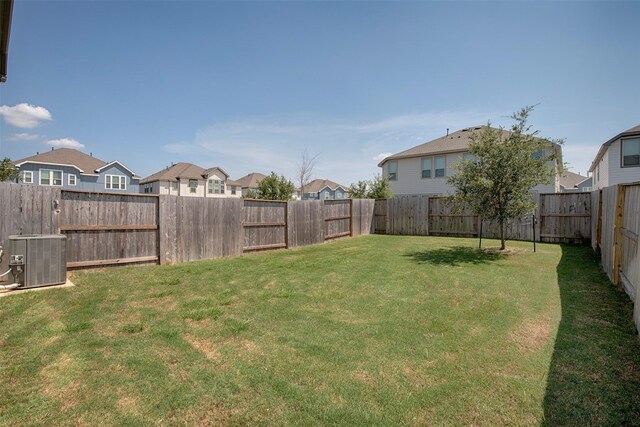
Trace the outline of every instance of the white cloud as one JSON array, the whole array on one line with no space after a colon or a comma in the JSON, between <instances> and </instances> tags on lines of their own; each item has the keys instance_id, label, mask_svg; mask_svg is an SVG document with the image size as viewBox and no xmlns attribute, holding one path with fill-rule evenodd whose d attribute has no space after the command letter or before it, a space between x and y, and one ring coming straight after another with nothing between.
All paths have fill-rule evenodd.
<instances>
[{"instance_id":1,"label":"white cloud","mask_svg":"<svg viewBox=\"0 0 640 427\"><path fill-rule=\"evenodd\" d=\"M56 148L82 148L85 146L76 140L71 138L63 138L61 139L51 140L47 141L47 145L49 145Z\"/></svg>"},{"instance_id":2,"label":"white cloud","mask_svg":"<svg viewBox=\"0 0 640 427\"><path fill-rule=\"evenodd\" d=\"M42 136L37 134L21 133L17 133L8 137L8 140L15 141L32 141L37 140L42 138Z\"/></svg>"},{"instance_id":3,"label":"white cloud","mask_svg":"<svg viewBox=\"0 0 640 427\"><path fill-rule=\"evenodd\" d=\"M372 159L378 163L385 159L385 158L390 156L393 154L389 152L384 152L386 153L380 153L374 157Z\"/></svg>"},{"instance_id":4,"label":"white cloud","mask_svg":"<svg viewBox=\"0 0 640 427\"><path fill-rule=\"evenodd\" d=\"M36 128L41 122L53 120L51 114L46 108L32 105L25 103L21 103L11 107L6 105L0 106L0 115L3 116L6 123L12 126L20 128Z\"/></svg>"},{"instance_id":5,"label":"white cloud","mask_svg":"<svg viewBox=\"0 0 640 427\"><path fill-rule=\"evenodd\" d=\"M489 115L471 112L441 112L392 116L376 120L331 120L307 116L266 116L219 122L198 130L193 140L165 145L162 150L171 154L171 161L189 161L204 167L219 165L229 172L234 180L251 171L268 173L272 170L293 179L301 154L305 147L312 156L319 153L313 178L328 178L345 185L375 176L381 170L376 166L382 158L444 135L448 127L453 131L469 126L485 123L490 119L499 119L504 113Z\"/></svg>"}]
</instances>

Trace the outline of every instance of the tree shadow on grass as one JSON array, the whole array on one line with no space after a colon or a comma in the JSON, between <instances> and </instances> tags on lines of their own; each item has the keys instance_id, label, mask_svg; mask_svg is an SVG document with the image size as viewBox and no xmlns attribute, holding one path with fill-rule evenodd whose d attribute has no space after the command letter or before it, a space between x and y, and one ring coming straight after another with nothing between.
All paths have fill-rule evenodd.
<instances>
[{"instance_id":1,"label":"tree shadow on grass","mask_svg":"<svg viewBox=\"0 0 640 427\"><path fill-rule=\"evenodd\" d=\"M446 265L457 266L463 264L484 264L497 261L504 258L506 255L500 252L488 251L472 247L460 246L454 246L456 247L432 249L434 250L417 251L406 253L405 256L409 257L414 261L421 264L425 263L435 265Z\"/></svg>"},{"instance_id":2,"label":"tree shadow on grass","mask_svg":"<svg viewBox=\"0 0 640 427\"><path fill-rule=\"evenodd\" d=\"M562 308L562 314L548 375L544 406L545 419L543 425L553 426L562 425L640 425L640 340L632 320L633 305L622 289L611 284L602 270L596 257L589 247L562 246L562 259L556 268Z\"/></svg>"}]
</instances>

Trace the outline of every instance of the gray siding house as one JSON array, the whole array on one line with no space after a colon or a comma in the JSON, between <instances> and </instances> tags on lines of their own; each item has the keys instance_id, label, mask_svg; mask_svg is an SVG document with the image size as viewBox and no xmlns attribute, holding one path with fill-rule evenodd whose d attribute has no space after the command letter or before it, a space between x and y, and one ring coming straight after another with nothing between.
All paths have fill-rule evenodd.
<instances>
[{"instance_id":1,"label":"gray siding house","mask_svg":"<svg viewBox=\"0 0 640 427\"><path fill-rule=\"evenodd\" d=\"M454 192L454 188L447 183L447 178L455 174L455 164L461 161L470 159L473 157L468 153L471 141L470 137L474 132L482 130L483 126L477 126L460 130L390 156L381 161L378 165L382 170L383 177L389 179L393 193L399 195L425 194L432 195L447 195ZM562 163L562 153L559 145L554 144L545 150L544 156L555 152L557 160L548 162L548 167L554 171L554 179L552 184L534 186L533 191L541 193L552 193L560 191L558 172ZM509 132L503 129L503 136L508 136Z\"/></svg>"},{"instance_id":2,"label":"gray siding house","mask_svg":"<svg viewBox=\"0 0 640 427\"><path fill-rule=\"evenodd\" d=\"M297 189L298 197L303 200L341 199L348 198L348 188L342 185L327 179L316 179L308 183L304 188L304 194L300 194L301 190Z\"/></svg>"},{"instance_id":3,"label":"gray siding house","mask_svg":"<svg viewBox=\"0 0 640 427\"><path fill-rule=\"evenodd\" d=\"M107 162L73 149L61 148L41 153L13 162L20 169L20 177L19 182L25 184L49 186L73 190L80 190L106 192L138 193L140 177L119 161Z\"/></svg>"},{"instance_id":4,"label":"gray siding house","mask_svg":"<svg viewBox=\"0 0 640 427\"><path fill-rule=\"evenodd\" d=\"M598 189L618 184L636 182L640 181L640 125L639 125L618 134L603 144L599 150L589 170L592 175L593 181L593 190Z\"/></svg>"}]
</instances>

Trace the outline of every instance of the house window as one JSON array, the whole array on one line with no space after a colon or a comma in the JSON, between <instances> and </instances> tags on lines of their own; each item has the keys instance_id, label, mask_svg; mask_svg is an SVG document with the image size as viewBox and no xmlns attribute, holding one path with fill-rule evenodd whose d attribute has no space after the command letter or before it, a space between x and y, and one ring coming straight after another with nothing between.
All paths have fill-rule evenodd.
<instances>
[{"instance_id":1,"label":"house window","mask_svg":"<svg viewBox=\"0 0 640 427\"><path fill-rule=\"evenodd\" d=\"M464 153L463 156L463 160L466 161L475 161L476 157L475 155L467 153Z\"/></svg>"},{"instance_id":2,"label":"house window","mask_svg":"<svg viewBox=\"0 0 640 427\"><path fill-rule=\"evenodd\" d=\"M236 186L232 186L231 189L231 193L232 195L236 195Z\"/></svg>"},{"instance_id":3,"label":"house window","mask_svg":"<svg viewBox=\"0 0 640 427\"><path fill-rule=\"evenodd\" d=\"M178 189L178 183L179 185L178 181L171 181L171 189L175 191L179 190Z\"/></svg>"},{"instance_id":4,"label":"house window","mask_svg":"<svg viewBox=\"0 0 640 427\"><path fill-rule=\"evenodd\" d=\"M633 167L640 166L640 138L636 138L632 139L626 139L621 141L622 147L622 167Z\"/></svg>"},{"instance_id":5,"label":"house window","mask_svg":"<svg viewBox=\"0 0 640 427\"><path fill-rule=\"evenodd\" d=\"M191 179L189 181L189 189L190 193L196 193L198 184L197 180Z\"/></svg>"},{"instance_id":6,"label":"house window","mask_svg":"<svg viewBox=\"0 0 640 427\"><path fill-rule=\"evenodd\" d=\"M55 170L41 169L40 172L40 185L53 186L62 186L63 182L63 172L59 170Z\"/></svg>"},{"instance_id":7,"label":"house window","mask_svg":"<svg viewBox=\"0 0 640 427\"><path fill-rule=\"evenodd\" d=\"M76 175L74 174L68 174L68 185L71 186L76 186Z\"/></svg>"},{"instance_id":8,"label":"house window","mask_svg":"<svg viewBox=\"0 0 640 427\"><path fill-rule=\"evenodd\" d=\"M393 181L397 180L397 161L393 161L388 163L388 180Z\"/></svg>"},{"instance_id":9,"label":"house window","mask_svg":"<svg viewBox=\"0 0 640 427\"><path fill-rule=\"evenodd\" d=\"M143 185L143 189L144 193L152 193L153 191L153 183L146 183Z\"/></svg>"},{"instance_id":10,"label":"house window","mask_svg":"<svg viewBox=\"0 0 640 427\"><path fill-rule=\"evenodd\" d=\"M32 184L33 182L33 172L31 171L22 171L21 174L21 181L24 183Z\"/></svg>"},{"instance_id":11,"label":"house window","mask_svg":"<svg viewBox=\"0 0 640 427\"><path fill-rule=\"evenodd\" d=\"M423 158L421 162L422 162L422 172L421 174L422 178L431 178L432 160L431 156L428 158Z\"/></svg>"},{"instance_id":12,"label":"house window","mask_svg":"<svg viewBox=\"0 0 640 427\"><path fill-rule=\"evenodd\" d=\"M214 185L213 180L208 180L208 193L211 194L214 192Z\"/></svg>"},{"instance_id":13,"label":"house window","mask_svg":"<svg viewBox=\"0 0 640 427\"><path fill-rule=\"evenodd\" d=\"M323 194L323 198L325 199L329 199L330 195L329 191L325 191Z\"/></svg>"},{"instance_id":14,"label":"house window","mask_svg":"<svg viewBox=\"0 0 640 427\"><path fill-rule=\"evenodd\" d=\"M539 149L533 154L531 155L532 159L537 159L535 160L542 158L544 155L544 151L543 149Z\"/></svg>"},{"instance_id":15,"label":"house window","mask_svg":"<svg viewBox=\"0 0 640 427\"><path fill-rule=\"evenodd\" d=\"M446 163L444 155L439 157L435 157L435 177L444 177L445 175L445 167Z\"/></svg>"},{"instance_id":16,"label":"house window","mask_svg":"<svg viewBox=\"0 0 640 427\"><path fill-rule=\"evenodd\" d=\"M105 175L105 189L118 190L126 190L126 177L121 175Z\"/></svg>"},{"instance_id":17,"label":"house window","mask_svg":"<svg viewBox=\"0 0 640 427\"><path fill-rule=\"evenodd\" d=\"M225 190L225 187L224 180L209 180L208 183L208 193L213 194L211 193L218 194L224 194Z\"/></svg>"}]
</instances>

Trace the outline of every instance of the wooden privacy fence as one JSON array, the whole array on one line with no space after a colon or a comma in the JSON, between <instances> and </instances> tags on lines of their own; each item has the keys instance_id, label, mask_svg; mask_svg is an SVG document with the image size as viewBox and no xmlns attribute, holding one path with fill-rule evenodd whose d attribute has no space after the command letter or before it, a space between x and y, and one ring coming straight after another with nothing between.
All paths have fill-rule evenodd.
<instances>
[{"instance_id":1,"label":"wooden privacy fence","mask_svg":"<svg viewBox=\"0 0 640 427\"><path fill-rule=\"evenodd\" d=\"M146 262L163 264L239 255L253 251L304 246L322 243L327 239L373 233L374 200L324 200L287 202L228 198L213 198L103 193L64 190L48 187L7 183L0 183L0 245L8 245L8 236L16 234L65 234L67 238L67 259L69 268ZM8 269L8 253L0 264L0 273Z\"/></svg>"},{"instance_id":2,"label":"wooden privacy fence","mask_svg":"<svg viewBox=\"0 0 640 427\"><path fill-rule=\"evenodd\" d=\"M424 195L413 195L375 200L374 216L376 220L375 232L380 234L427 235L473 237L479 236L481 229L483 237L498 238L500 234L499 226L496 222L482 221L470 211L454 212L452 206L446 197L432 197ZM590 241L591 231L591 193L546 193L534 195L538 206L534 214L537 219L534 230L533 216L529 215L506 224L506 238L514 240L533 240L534 234L537 241L548 242L585 243Z\"/></svg>"},{"instance_id":3,"label":"wooden privacy fence","mask_svg":"<svg viewBox=\"0 0 640 427\"><path fill-rule=\"evenodd\" d=\"M593 192L591 197L597 201L592 204L598 207L594 220L596 224L594 238L592 242L593 248L601 253L601 260L603 268L613 283L622 285L627 293L634 303L634 318L637 327L640 332L640 247L639 243L640 227L640 183L634 183L608 187Z\"/></svg>"}]
</instances>

